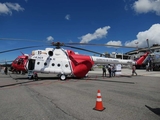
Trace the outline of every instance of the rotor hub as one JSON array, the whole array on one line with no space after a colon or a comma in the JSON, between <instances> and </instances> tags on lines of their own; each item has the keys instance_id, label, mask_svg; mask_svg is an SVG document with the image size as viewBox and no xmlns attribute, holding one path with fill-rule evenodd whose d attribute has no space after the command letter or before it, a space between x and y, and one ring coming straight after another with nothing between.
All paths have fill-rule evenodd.
<instances>
[{"instance_id":1,"label":"rotor hub","mask_svg":"<svg viewBox=\"0 0 160 120\"><path fill-rule=\"evenodd\" d=\"M52 42L52 45L55 46L59 48L60 46L64 46L64 43L56 42Z\"/></svg>"}]
</instances>

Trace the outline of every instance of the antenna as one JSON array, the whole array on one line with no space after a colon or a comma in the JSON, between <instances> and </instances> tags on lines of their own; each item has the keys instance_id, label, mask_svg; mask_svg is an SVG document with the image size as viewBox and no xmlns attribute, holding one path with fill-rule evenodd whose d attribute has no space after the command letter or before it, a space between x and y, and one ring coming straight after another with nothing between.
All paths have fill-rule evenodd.
<instances>
[{"instance_id":1,"label":"antenna","mask_svg":"<svg viewBox=\"0 0 160 120\"><path fill-rule=\"evenodd\" d=\"M149 40L147 39L146 38L148 48L149 50L149 52L151 52L149 44Z\"/></svg>"}]
</instances>

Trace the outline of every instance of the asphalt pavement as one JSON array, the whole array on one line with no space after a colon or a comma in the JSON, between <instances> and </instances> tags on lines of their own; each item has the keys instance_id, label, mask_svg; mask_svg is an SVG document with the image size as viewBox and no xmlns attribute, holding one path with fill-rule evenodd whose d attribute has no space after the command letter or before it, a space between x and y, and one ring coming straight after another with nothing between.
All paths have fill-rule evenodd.
<instances>
[{"instance_id":1,"label":"asphalt pavement","mask_svg":"<svg viewBox=\"0 0 160 120\"><path fill-rule=\"evenodd\" d=\"M103 77L101 69L96 69L88 73L88 77L82 78L84 79L69 78L65 81L60 81L56 75L50 74L39 74L38 73L39 77L38 81L28 80L27 75L23 75L11 74L6 75L2 73L0 75L0 115L2 120L92 120L156 120L160 119L160 73L158 70L157 72L153 71L148 72L144 70L137 70L138 76L131 76L131 69L122 69L121 74L114 77L109 78L107 73L107 77ZM100 90L102 99L102 106L106 109L102 111L93 110L97 104L97 91Z\"/></svg>"}]
</instances>

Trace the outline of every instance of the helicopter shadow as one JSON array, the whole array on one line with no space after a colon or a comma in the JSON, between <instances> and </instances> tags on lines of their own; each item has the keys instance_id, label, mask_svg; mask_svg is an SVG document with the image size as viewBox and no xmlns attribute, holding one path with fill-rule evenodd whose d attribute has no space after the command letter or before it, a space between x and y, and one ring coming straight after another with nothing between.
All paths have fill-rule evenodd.
<instances>
[{"instance_id":1,"label":"helicopter shadow","mask_svg":"<svg viewBox=\"0 0 160 120\"><path fill-rule=\"evenodd\" d=\"M87 80L92 81L96 81L107 82L120 83L134 84L136 83L132 82L128 82L122 81L117 81L113 80L115 81L111 80L103 79L103 78L99 76L99 77L94 76L92 77L88 77L80 78L74 77L70 76L72 77L67 77L66 81L65 79L64 82L67 81L71 80L82 81L87 81L85 80L89 81ZM38 80L43 80L41 81L48 80L56 80L61 81L59 77L39 77ZM131 77L129 76L122 76L125 77ZM105 78L109 78L111 77L107 77Z\"/></svg>"},{"instance_id":2,"label":"helicopter shadow","mask_svg":"<svg viewBox=\"0 0 160 120\"><path fill-rule=\"evenodd\" d=\"M58 77L41 77L36 80L34 79L30 79L27 77L17 77L15 78L11 77L12 79L16 81L16 83L7 84L3 85L0 85L0 88L11 87L11 86L22 85L30 83L35 83L39 81L51 80L58 81L59 80L60 81Z\"/></svg>"},{"instance_id":3,"label":"helicopter shadow","mask_svg":"<svg viewBox=\"0 0 160 120\"><path fill-rule=\"evenodd\" d=\"M33 78L34 79L30 79L27 77L18 77L13 79L18 80L28 80L26 79L34 81L49 80L59 80L59 78L57 77L38 77L38 79L36 80Z\"/></svg>"},{"instance_id":4,"label":"helicopter shadow","mask_svg":"<svg viewBox=\"0 0 160 120\"><path fill-rule=\"evenodd\" d=\"M22 81L20 82L15 83L11 84L5 85L0 86L0 88L11 86L20 85L30 83L41 81L45 81L49 80L56 81L61 81L59 77L58 76L54 76L48 77L49 76L44 77L40 76L36 81L33 77L33 79L29 79L28 77L22 77L18 76L14 78L10 76L11 78L17 81ZM117 81L113 80L106 80L110 77L95 76L91 76L90 78L90 76L82 78L78 78L70 76L71 77L66 77L68 78L64 81L61 82L63 82L72 80L81 81L94 81L109 82L116 83L131 84L136 84L133 82ZM130 76L120 76L123 77L132 77Z\"/></svg>"},{"instance_id":5,"label":"helicopter shadow","mask_svg":"<svg viewBox=\"0 0 160 120\"><path fill-rule=\"evenodd\" d=\"M5 85L1 85L0 88L3 88L13 86L25 84L34 82L36 81L24 81L26 82L21 82L13 83Z\"/></svg>"},{"instance_id":6,"label":"helicopter shadow","mask_svg":"<svg viewBox=\"0 0 160 120\"><path fill-rule=\"evenodd\" d=\"M152 108L146 105L144 106L154 113L159 116L160 116L160 108Z\"/></svg>"},{"instance_id":7,"label":"helicopter shadow","mask_svg":"<svg viewBox=\"0 0 160 120\"><path fill-rule=\"evenodd\" d=\"M62 81L58 78L60 77L39 77L37 80L33 79L29 79L26 77L19 77L15 78L11 78L17 81L15 82L17 83L13 83L5 85L1 85L0 88L10 87L11 86L22 85L30 83L35 83L39 81L45 81L49 80L56 81ZM79 81L94 81L109 82L117 83L121 83L125 84L123 83L128 84L136 84L133 82L118 81L113 80L115 81L111 80L109 80L98 77L99 78L91 77L78 78L72 77L67 77L66 81L74 80ZM64 80L63 82L65 82ZM20 81L22 82L19 82Z\"/></svg>"},{"instance_id":8,"label":"helicopter shadow","mask_svg":"<svg viewBox=\"0 0 160 120\"><path fill-rule=\"evenodd\" d=\"M84 79L86 80L95 81L108 82L117 83L121 83L132 84L136 84L133 82L129 82L121 81L117 81L113 80L115 81L111 80L108 80L104 79L106 80L102 79Z\"/></svg>"},{"instance_id":9,"label":"helicopter shadow","mask_svg":"<svg viewBox=\"0 0 160 120\"><path fill-rule=\"evenodd\" d=\"M93 76L91 77L89 76L82 79L83 80L96 81L106 82L119 83L133 84L136 84L133 82L119 81L111 79L109 79L113 77L107 77L97 76ZM126 78L130 77L129 78L132 76L119 76L122 77L128 77ZM113 78L115 78L114 76Z\"/></svg>"}]
</instances>

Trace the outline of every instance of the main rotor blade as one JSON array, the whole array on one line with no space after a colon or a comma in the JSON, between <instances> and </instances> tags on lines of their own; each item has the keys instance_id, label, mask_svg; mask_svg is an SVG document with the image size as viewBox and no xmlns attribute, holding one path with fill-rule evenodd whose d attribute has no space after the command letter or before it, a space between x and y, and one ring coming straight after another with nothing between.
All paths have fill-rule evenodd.
<instances>
[{"instance_id":1,"label":"main rotor blade","mask_svg":"<svg viewBox=\"0 0 160 120\"><path fill-rule=\"evenodd\" d=\"M48 42L45 40L41 41L37 40L26 39L22 39L10 38L0 38L0 40L7 41L5 40L16 41L22 41L35 42Z\"/></svg>"},{"instance_id":2,"label":"main rotor blade","mask_svg":"<svg viewBox=\"0 0 160 120\"><path fill-rule=\"evenodd\" d=\"M86 43L66 43L64 44L73 45L86 45L99 46L106 46L113 47L117 47L130 48L138 48L136 47L131 46L127 46L113 45L104 44L100 44Z\"/></svg>"},{"instance_id":3,"label":"main rotor blade","mask_svg":"<svg viewBox=\"0 0 160 120\"><path fill-rule=\"evenodd\" d=\"M31 48L40 47L44 46L45 45L41 45L37 46L33 46L23 47L13 49L2 51L0 51L0 54L3 53L14 51L19 50Z\"/></svg>"},{"instance_id":4,"label":"main rotor blade","mask_svg":"<svg viewBox=\"0 0 160 120\"><path fill-rule=\"evenodd\" d=\"M70 45L86 45L99 46L104 46L115 47L128 48L136 48L138 47L128 46L115 45L101 44L87 43L76 43L72 42L74 43L65 43L63 44ZM27 39L23 39L9 38L0 38L0 40L5 40L18 41L24 41L37 42L42 42L49 43L49 41L45 40L39 41L41 40L35 40ZM56 42L54 43L55 45L53 46L58 46L55 44L59 43L61 47L62 46L63 46L60 42Z\"/></svg>"},{"instance_id":5,"label":"main rotor blade","mask_svg":"<svg viewBox=\"0 0 160 120\"><path fill-rule=\"evenodd\" d=\"M97 54L101 55L105 55L104 54L90 50L77 47L66 45L64 45L64 47L68 47L76 49L85 51Z\"/></svg>"},{"instance_id":6,"label":"main rotor blade","mask_svg":"<svg viewBox=\"0 0 160 120\"><path fill-rule=\"evenodd\" d=\"M0 63L11 62L14 60L1 60Z\"/></svg>"}]
</instances>

